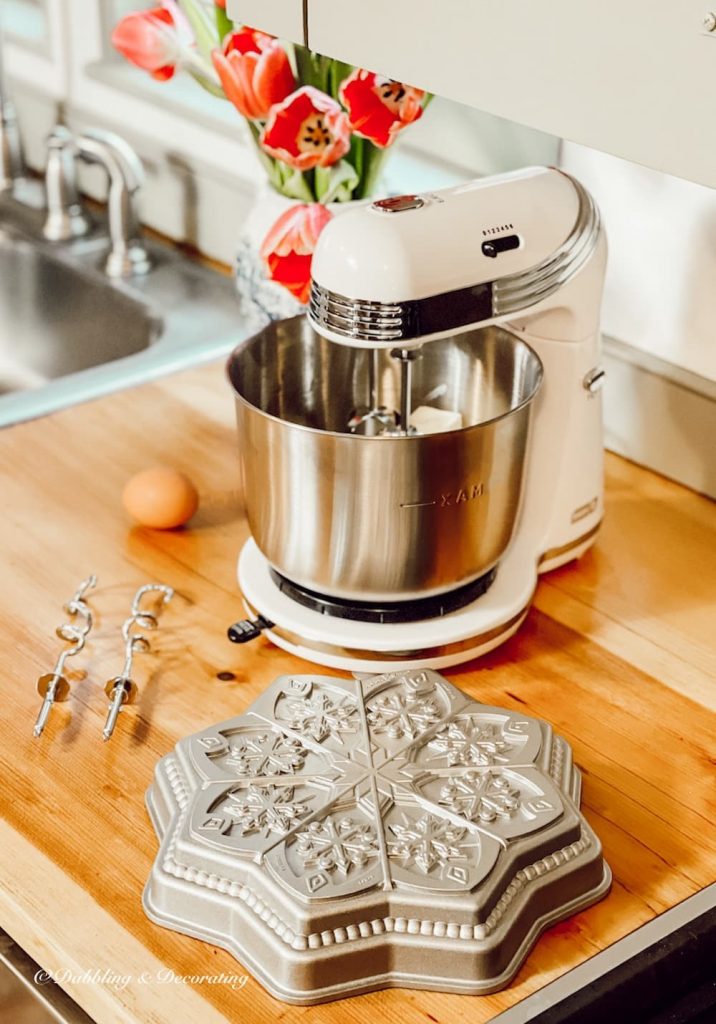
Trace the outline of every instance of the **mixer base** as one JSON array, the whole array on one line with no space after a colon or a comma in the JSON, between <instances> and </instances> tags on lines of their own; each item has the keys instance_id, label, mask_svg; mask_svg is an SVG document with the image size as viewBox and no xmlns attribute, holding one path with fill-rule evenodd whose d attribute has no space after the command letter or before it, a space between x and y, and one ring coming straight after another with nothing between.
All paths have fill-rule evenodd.
<instances>
[{"instance_id":1,"label":"mixer base","mask_svg":"<svg viewBox=\"0 0 716 1024\"><path fill-rule=\"evenodd\" d=\"M352 671L381 672L409 667L414 668L443 669L466 662L487 653L511 637L523 622L528 610L526 607L516 620L507 624L503 630L490 632L485 636L479 636L455 645L446 645L442 647L391 654L372 652L307 641L278 627L265 631L265 635L277 646L305 660L329 667ZM247 602L246 607L250 613L250 607Z\"/></svg>"},{"instance_id":2,"label":"mixer base","mask_svg":"<svg viewBox=\"0 0 716 1024\"><path fill-rule=\"evenodd\" d=\"M260 616L272 624L262 633L279 647L311 662L342 670L380 673L406 667L440 669L463 663L488 652L501 644L515 633L526 617L536 585L537 572L526 573L524 553L517 544L506 555L489 590L468 605L442 616L416 622L376 623L335 618L299 604L276 586L270 566L252 539L243 548L239 559L238 576L246 610L253 617Z\"/></svg>"},{"instance_id":3,"label":"mixer base","mask_svg":"<svg viewBox=\"0 0 716 1024\"><path fill-rule=\"evenodd\" d=\"M388 624L423 621L428 618L446 615L475 601L488 591L496 576L496 568L492 568L478 579L444 594L433 597L401 602L384 602L377 604L366 602L353 602L342 599L326 597L292 582L270 567L271 578L277 587L294 601L325 616L375 623Z\"/></svg>"}]
</instances>

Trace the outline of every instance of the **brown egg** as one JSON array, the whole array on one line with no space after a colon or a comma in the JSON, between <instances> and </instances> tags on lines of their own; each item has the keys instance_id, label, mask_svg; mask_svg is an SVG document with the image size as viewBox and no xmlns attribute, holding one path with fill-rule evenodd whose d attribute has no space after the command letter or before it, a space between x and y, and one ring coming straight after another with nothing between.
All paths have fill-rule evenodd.
<instances>
[{"instance_id":1,"label":"brown egg","mask_svg":"<svg viewBox=\"0 0 716 1024\"><path fill-rule=\"evenodd\" d=\"M123 505L131 517L144 526L160 529L171 529L185 524L196 512L199 501L196 487L184 474L168 466L155 466L138 473L129 480L125 486L122 497Z\"/></svg>"}]
</instances>

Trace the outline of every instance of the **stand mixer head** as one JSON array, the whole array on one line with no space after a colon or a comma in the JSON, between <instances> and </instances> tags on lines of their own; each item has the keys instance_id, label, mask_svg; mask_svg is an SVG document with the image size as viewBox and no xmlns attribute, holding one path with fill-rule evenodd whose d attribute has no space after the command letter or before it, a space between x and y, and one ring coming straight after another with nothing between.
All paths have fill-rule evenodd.
<instances>
[{"instance_id":1,"label":"stand mixer head","mask_svg":"<svg viewBox=\"0 0 716 1024\"><path fill-rule=\"evenodd\" d=\"M525 311L556 304L553 299L593 260L600 241L600 220L592 198L576 180L554 168L529 168L433 193L382 200L338 216L325 227L313 258L309 319L320 335L342 344L404 350L434 339L456 335L474 327L516 318ZM579 337L579 309L573 308L576 319L568 339ZM561 294L558 305L566 305Z\"/></svg>"},{"instance_id":2,"label":"stand mixer head","mask_svg":"<svg viewBox=\"0 0 716 1024\"><path fill-rule=\"evenodd\" d=\"M381 200L338 218L325 230L313 260L309 321L320 335L337 343L377 349L387 348L401 364L401 392L398 410L387 409L378 403L376 361L370 363L372 403L350 416L349 430L372 435L411 432L412 364L424 342L470 330L479 324L500 322L522 310L546 303L576 276L592 256L599 234L599 218L590 196L576 181L552 169L528 169L498 179L485 179L438 193L402 196Z\"/></svg>"},{"instance_id":3,"label":"stand mixer head","mask_svg":"<svg viewBox=\"0 0 716 1024\"><path fill-rule=\"evenodd\" d=\"M579 555L595 538L602 510L602 448L599 359L599 314L606 250L597 212L584 188L556 169L534 168L439 192L380 201L336 216L323 231L313 258L313 284L308 317L271 325L234 351L228 370L236 395L249 526L253 537L240 559L240 581L247 605L277 643L329 665L378 671L396 662L444 667L494 646L516 629L526 613L538 573ZM417 402L462 417L462 425L419 432L411 427L411 405Z\"/></svg>"}]
</instances>

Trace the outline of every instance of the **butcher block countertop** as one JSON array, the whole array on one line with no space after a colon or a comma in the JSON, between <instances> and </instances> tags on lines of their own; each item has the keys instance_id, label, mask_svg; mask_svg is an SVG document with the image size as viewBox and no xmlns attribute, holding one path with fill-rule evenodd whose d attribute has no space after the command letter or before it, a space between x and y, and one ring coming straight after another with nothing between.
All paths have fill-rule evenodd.
<instances>
[{"instance_id":1,"label":"butcher block countertop","mask_svg":"<svg viewBox=\"0 0 716 1024\"><path fill-rule=\"evenodd\" d=\"M480 998L395 988L307 1009L278 1003L250 978L242 989L210 978L245 973L229 953L149 923L140 897L158 846L143 801L156 762L180 737L243 711L277 675L317 670L261 640L240 648L226 639L226 626L243 614L234 574L237 554L247 534L241 501L232 400L221 365L214 364L0 432L1 501L0 673L0 924L44 969L64 972L63 986L96 1021L150 1024L293 1021L473 1024L490 1018L716 879L716 509L702 497L611 455L607 457L607 513L598 543L581 561L543 578L526 623L514 638L480 661L444 673L473 698L546 719L569 741L583 773L583 811L602 841L615 880L608 898L544 934L508 990ZM138 703L122 712L112 742L103 743L104 683L122 669L121 625L137 586L153 580L170 584L178 591L152 636L152 654L137 657ZM165 533L130 527L121 508L121 488L131 474L158 461L172 463L195 479L203 502L191 528ZM53 631L63 620L62 606L82 579L94 572L100 579L92 598L97 623L83 655L70 662L71 700L55 707L43 737L34 740L31 731L39 705L36 677L51 670L61 645Z\"/></svg>"}]
</instances>

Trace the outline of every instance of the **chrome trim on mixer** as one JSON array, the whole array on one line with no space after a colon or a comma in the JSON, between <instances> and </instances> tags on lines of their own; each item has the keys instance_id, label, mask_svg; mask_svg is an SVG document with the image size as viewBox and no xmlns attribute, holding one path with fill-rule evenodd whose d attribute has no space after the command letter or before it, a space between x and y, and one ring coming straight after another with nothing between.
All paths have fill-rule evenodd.
<instances>
[{"instance_id":1,"label":"chrome trim on mixer","mask_svg":"<svg viewBox=\"0 0 716 1024\"><path fill-rule=\"evenodd\" d=\"M597 244L600 228L600 218L598 210L591 196L577 180L566 174L579 196L579 211L573 230L560 248L543 262L528 270L498 280L493 283L493 316L498 317L523 310L547 298L565 285L583 266L591 256Z\"/></svg>"},{"instance_id":2,"label":"chrome trim on mixer","mask_svg":"<svg viewBox=\"0 0 716 1024\"><path fill-rule=\"evenodd\" d=\"M572 177L560 171L572 184L579 198L579 208L574 227L562 245L542 262L524 271L495 280L420 299L391 303L351 298L333 292L312 281L308 319L319 332L323 329L336 335L360 341L383 343L412 340L473 326L505 315L514 314L533 306L554 294L582 269L597 245L600 228L599 212L589 193Z\"/></svg>"},{"instance_id":3,"label":"chrome trim on mixer","mask_svg":"<svg viewBox=\"0 0 716 1024\"><path fill-rule=\"evenodd\" d=\"M352 300L332 292L312 282L309 311L309 318L317 325L323 325L335 333L348 337L378 341L392 341L407 338L407 304L395 304L356 300Z\"/></svg>"},{"instance_id":4,"label":"chrome trim on mixer","mask_svg":"<svg viewBox=\"0 0 716 1024\"><path fill-rule=\"evenodd\" d=\"M505 622L483 632L460 641L429 647L398 651L377 651L368 649L347 647L325 641L311 640L293 631L274 625L264 633L268 637L276 637L296 647L318 652L350 658L356 661L377 662L402 662L409 658L417 660L427 658L449 657L455 654L474 650L499 638L507 639L516 632L528 614L534 595L534 590L532 596L522 609ZM243 603L249 615L255 616L259 614L251 603L244 596Z\"/></svg>"}]
</instances>

